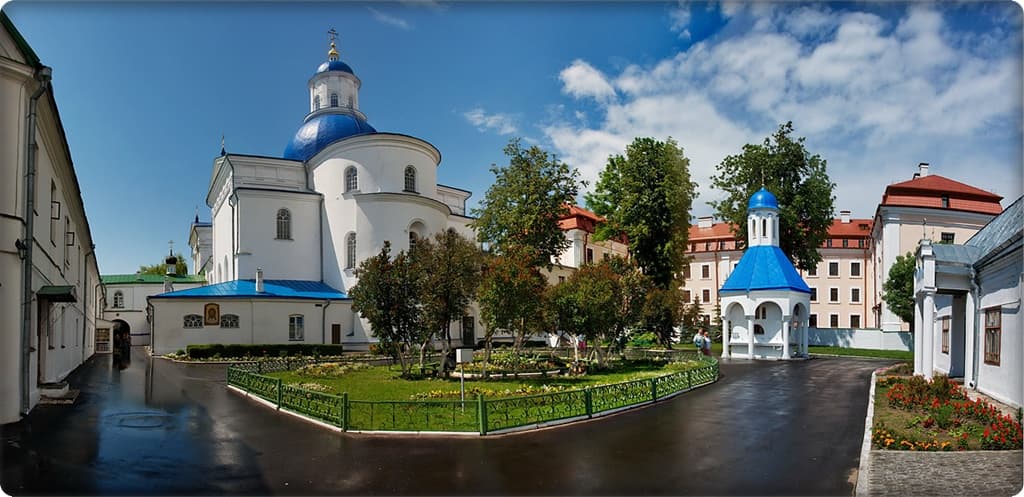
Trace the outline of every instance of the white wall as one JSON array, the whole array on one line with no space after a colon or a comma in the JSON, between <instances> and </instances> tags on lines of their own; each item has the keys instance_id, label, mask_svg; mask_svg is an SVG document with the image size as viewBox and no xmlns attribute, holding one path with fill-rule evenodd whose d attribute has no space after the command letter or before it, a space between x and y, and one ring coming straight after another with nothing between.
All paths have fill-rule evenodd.
<instances>
[{"instance_id":1,"label":"white wall","mask_svg":"<svg viewBox=\"0 0 1024 497\"><path fill-rule=\"evenodd\" d=\"M109 321L122 320L129 324L132 345L150 345L151 326L147 321L147 297L165 292L163 284L140 284L111 284L103 285L106 289L106 306L103 310L103 319ZM198 287L203 285L198 283L175 283L172 288L175 291ZM114 308L114 295L119 290L124 296L124 308Z\"/></svg>"},{"instance_id":2,"label":"white wall","mask_svg":"<svg viewBox=\"0 0 1024 497\"><path fill-rule=\"evenodd\" d=\"M856 348L878 350L892 350L913 351L913 333L896 331L888 332L876 329L824 328L809 328L808 344L818 346L829 346L849 348Z\"/></svg>"},{"instance_id":3,"label":"white wall","mask_svg":"<svg viewBox=\"0 0 1024 497\"><path fill-rule=\"evenodd\" d=\"M1021 270L1022 262L1022 251L1019 247L999 260L983 268L978 276L981 296L979 310L978 327L978 389L1004 402L1017 406L1024 405L1024 362L1021 355L1024 348L1021 333L1024 328L1024 322L1021 318L1021 281L1024 277ZM985 309L1001 308L1000 364L996 366L984 362L985 341L984 320Z\"/></svg>"},{"instance_id":4,"label":"white wall","mask_svg":"<svg viewBox=\"0 0 1024 497\"><path fill-rule=\"evenodd\" d=\"M254 279L257 268L263 267L265 279L320 280L320 231L319 218L320 196L313 194L244 189L237 191L238 228L238 246L237 279ZM291 216L291 239L277 239L277 214L279 209L289 209Z\"/></svg>"}]
</instances>

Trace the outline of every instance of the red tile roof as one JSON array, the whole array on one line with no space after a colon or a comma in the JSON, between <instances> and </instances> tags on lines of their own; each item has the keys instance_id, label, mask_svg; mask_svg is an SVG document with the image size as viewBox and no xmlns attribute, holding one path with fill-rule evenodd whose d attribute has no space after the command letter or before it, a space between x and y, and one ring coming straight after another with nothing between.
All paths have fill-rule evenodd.
<instances>
[{"instance_id":1,"label":"red tile roof","mask_svg":"<svg viewBox=\"0 0 1024 497\"><path fill-rule=\"evenodd\" d=\"M1000 203L1002 196L938 175L929 175L890 185L886 188L880 205L887 206L907 206L957 210L990 214L998 214L1003 211ZM943 195L948 198L948 207L943 207L942 202Z\"/></svg>"},{"instance_id":2,"label":"red tile roof","mask_svg":"<svg viewBox=\"0 0 1024 497\"><path fill-rule=\"evenodd\" d=\"M829 238L870 238L873 221L870 219L859 219L851 218L849 223L843 223L841 219L835 218L829 229ZM729 223L720 222L714 224L709 228L700 228L695 225L691 226L689 232L689 242L700 242L714 240L732 240L734 237L731 231Z\"/></svg>"},{"instance_id":3,"label":"red tile roof","mask_svg":"<svg viewBox=\"0 0 1024 497\"><path fill-rule=\"evenodd\" d=\"M709 228L701 228L696 225L691 225L689 232L689 241L700 241L724 239L728 240L735 239L730 229L731 225L728 223L721 222L715 223Z\"/></svg>"}]
</instances>

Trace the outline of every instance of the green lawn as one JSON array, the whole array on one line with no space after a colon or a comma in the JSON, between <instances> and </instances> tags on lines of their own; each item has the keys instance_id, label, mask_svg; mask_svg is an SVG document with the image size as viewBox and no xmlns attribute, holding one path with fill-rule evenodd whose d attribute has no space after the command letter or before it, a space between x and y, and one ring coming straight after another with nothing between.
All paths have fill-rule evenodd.
<instances>
[{"instance_id":1,"label":"green lawn","mask_svg":"<svg viewBox=\"0 0 1024 497\"><path fill-rule=\"evenodd\" d=\"M809 353L814 354L822 354L846 356L871 357L905 360L913 360L913 353L908 351L881 350L849 348L821 346L808 346Z\"/></svg>"},{"instance_id":2,"label":"green lawn","mask_svg":"<svg viewBox=\"0 0 1024 497\"><path fill-rule=\"evenodd\" d=\"M269 377L280 378L287 384L317 383L327 388L327 393L339 394L348 393L351 400L383 401L390 400L394 401L411 400L415 394L441 391L452 392L456 397L460 389L459 379L429 379L409 380L399 378L400 368L396 366L374 366L367 369L349 372L337 377L302 376L293 371L267 373ZM475 387L495 392L499 396L505 389L514 392L525 387L539 388L545 385L576 389L603 384L623 382L638 379L659 376L686 369L698 364L689 363L672 363L662 366L640 363L633 363L610 372L592 373L581 376L554 376L543 378L514 378L465 381L467 394ZM485 396L492 397L488 392Z\"/></svg>"}]
</instances>

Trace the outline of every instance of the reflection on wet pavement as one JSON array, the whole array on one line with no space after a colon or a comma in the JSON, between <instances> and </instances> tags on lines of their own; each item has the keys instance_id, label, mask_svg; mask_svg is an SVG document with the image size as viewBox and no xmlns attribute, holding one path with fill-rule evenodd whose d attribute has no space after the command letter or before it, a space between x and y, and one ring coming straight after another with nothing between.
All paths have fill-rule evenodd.
<instances>
[{"instance_id":1,"label":"reflection on wet pavement","mask_svg":"<svg viewBox=\"0 0 1024 497\"><path fill-rule=\"evenodd\" d=\"M853 490L847 476L857 466L870 371L886 363L852 359L819 359L803 362L724 362L720 382L644 408L583 423L520 434L481 438L343 434L332 432L262 406L225 389L223 366L178 364L148 357L136 346L126 369L119 369L110 356L95 356L69 379L82 392L74 406L39 406L20 424L4 426L3 486L10 494L249 494L578 495L697 494L701 495L778 494L849 495Z\"/></svg>"}]
</instances>

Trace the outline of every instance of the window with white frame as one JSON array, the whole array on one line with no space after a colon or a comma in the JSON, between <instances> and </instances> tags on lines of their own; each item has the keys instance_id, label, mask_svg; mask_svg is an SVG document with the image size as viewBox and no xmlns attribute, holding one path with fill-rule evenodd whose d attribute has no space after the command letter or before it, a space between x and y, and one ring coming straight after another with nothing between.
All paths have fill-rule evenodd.
<instances>
[{"instance_id":1,"label":"window with white frame","mask_svg":"<svg viewBox=\"0 0 1024 497\"><path fill-rule=\"evenodd\" d=\"M835 287L829 287L829 303L839 303L839 288Z\"/></svg>"},{"instance_id":2,"label":"window with white frame","mask_svg":"<svg viewBox=\"0 0 1024 497\"><path fill-rule=\"evenodd\" d=\"M1001 307L994 308L985 310L985 329L984 360L985 364L999 366L1001 358Z\"/></svg>"},{"instance_id":3,"label":"window with white frame","mask_svg":"<svg viewBox=\"0 0 1024 497\"><path fill-rule=\"evenodd\" d=\"M336 93L332 93L330 96L330 106L333 107L338 107L339 103L338 95Z\"/></svg>"},{"instance_id":4,"label":"window with white frame","mask_svg":"<svg viewBox=\"0 0 1024 497\"><path fill-rule=\"evenodd\" d=\"M839 261L832 261L828 263L829 271L829 277L839 277Z\"/></svg>"},{"instance_id":5,"label":"window with white frame","mask_svg":"<svg viewBox=\"0 0 1024 497\"><path fill-rule=\"evenodd\" d=\"M222 314L220 321L220 328L239 328L239 316L232 314Z\"/></svg>"},{"instance_id":6,"label":"window with white frame","mask_svg":"<svg viewBox=\"0 0 1024 497\"><path fill-rule=\"evenodd\" d=\"M850 303L861 303L861 288L851 288L850 299Z\"/></svg>"},{"instance_id":7,"label":"window with white frame","mask_svg":"<svg viewBox=\"0 0 1024 497\"><path fill-rule=\"evenodd\" d=\"M947 316L941 319L941 352L945 354L949 354L949 345L950 323L950 318L951 317Z\"/></svg>"},{"instance_id":8,"label":"window with white frame","mask_svg":"<svg viewBox=\"0 0 1024 497\"><path fill-rule=\"evenodd\" d=\"M299 314L289 315L289 341L300 341L304 340L304 316Z\"/></svg>"},{"instance_id":9,"label":"window with white frame","mask_svg":"<svg viewBox=\"0 0 1024 497\"><path fill-rule=\"evenodd\" d=\"M183 317L183 327L186 329L197 329L203 327L203 318L201 315L193 314L188 314Z\"/></svg>"},{"instance_id":10,"label":"window with white frame","mask_svg":"<svg viewBox=\"0 0 1024 497\"><path fill-rule=\"evenodd\" d=\"M838 328L839 326L839 315L837 314L830 314L830 327L833 328Z\"/></svg>"},{"instance_id":11,"label":"window with white frame","mask_svg":"<svg viewBox=\"0 0 1024 497\"><path fill-rule=\"evenodd\" d=\"M817 314L809 314L808 321L808 327L811 327L816 328L817 326Z\"/></svg>"},{"instance_id":12,"label":"window with white frame","mask_svg":"<svg viewBox=\"0 0 1024 497\"><path fill-rule=\"evenodd\" d=\"M277 220L276 231L276 239L289 240L291 239L291 219L290 210L282 208L278 210L276 220Z\"/></svg>"},{"instance_id":13,"label":"window with white frame","mask_svg":"<svg viewBox=\"0 0 1024 497\"><path fill-rule=\"evenodd\" d=\"M703 289L701 294L701 298L703 303L707 303L710 302L710 290L708 289Z\"/></svg>"},{"instance_id":14,"label":"window with white frame","mask_svg":"<svg viewBox=\"0 0 1024 497\"><path fill-rule=\"evenodd\" d=\"M860 328L861 326L861 316L857 314L851 314L850 317L850 327L853 328Z\"/></svg>"},{"instance_id":15,"label":"window with white frame","mask_svg":"<svg viewBox=\"0 0 1024 497\"><path fill-rule=\"evenodd\" d=\"M702 264L701 269L701 278L704 279L710 279L710 265L708 264Z\"/></svg>"},{"instance_id":16,"label":"window with white frame","mask_svg":"<svg viewBox=\"0 0 1024 497\"><path fill-rule=\"evenodd\" d=\"M692 294L690 290L684 290L686 289L682 290L682 298L684 302L689 303L691 302Z\"/></svg>"},{"instance_id":17,"label":"window with white frame","mask_svg":"<svg viewBox=\"0 0 1024 497\"><path fill-rule=\"evenodd\" d=\"M861 263L858 261L851 261L850 266L850 277L861 277Z\"/></svg>"},{"instance_id":18,"label":"window with white frame","mask_svg":"<svg viewBox=\"0 0 1024 497\"><path fill-rule=\"evenodd\" d=\"M346 269L351 269L355 268L356 264L356 233L349 233L346 237Z\"/></svg>"},{"instance_id":19,"label":"window with white frame","mask_svg":"<svg viewBox=\"0 0 1024 497\"><path fill-rule=\"evenodd\" d=\"M813 302L817 302L818 299L817 294L817 288L815 287L809 287L810 289L810 301Z\"/></svg>"},{"instance_id":20,"label":"window with white frame","mask_svg":"<svg viewBox=\"0 0 1024 497\"><path fill-rule=\"evenodd\" d=\"M358 174L356 168L353 166L349 166L345 171L344 177L345 185L345 192L349 192L354 191L358 189Z\"/></svg>"},{"instance_id":21,"label":"window with white frame","mask_svg":"<svg viewBox=\"0 0 1024 497\"><path fill-rule=\"evenodd\" d=\"M321 106L320 100L320 96L316 95L315 97L314 95L314 111L319 110Z\"/></svg>"},{"instance_id":22,"label":"window with white frame","mask_svg":"<svg viewBox=\"0 0 1024 497\"><path fill-rule=\"evenodd\" d=\"M417 192L416 183L416 169L410 165L405 168L404 177L404 190L407 192Z\"/></svg>"},{"instance_id":23,"label":"window with white frame","mask_svg":"<svg viewBox=\"0 0 1024 497\"><path fill-rule=\"evenodd\" d=\"M113 299L113 308L124 308L125 305L124 300L124 295L122 291L118 290L114 292Z\"/></svg>"}]
</instances>

